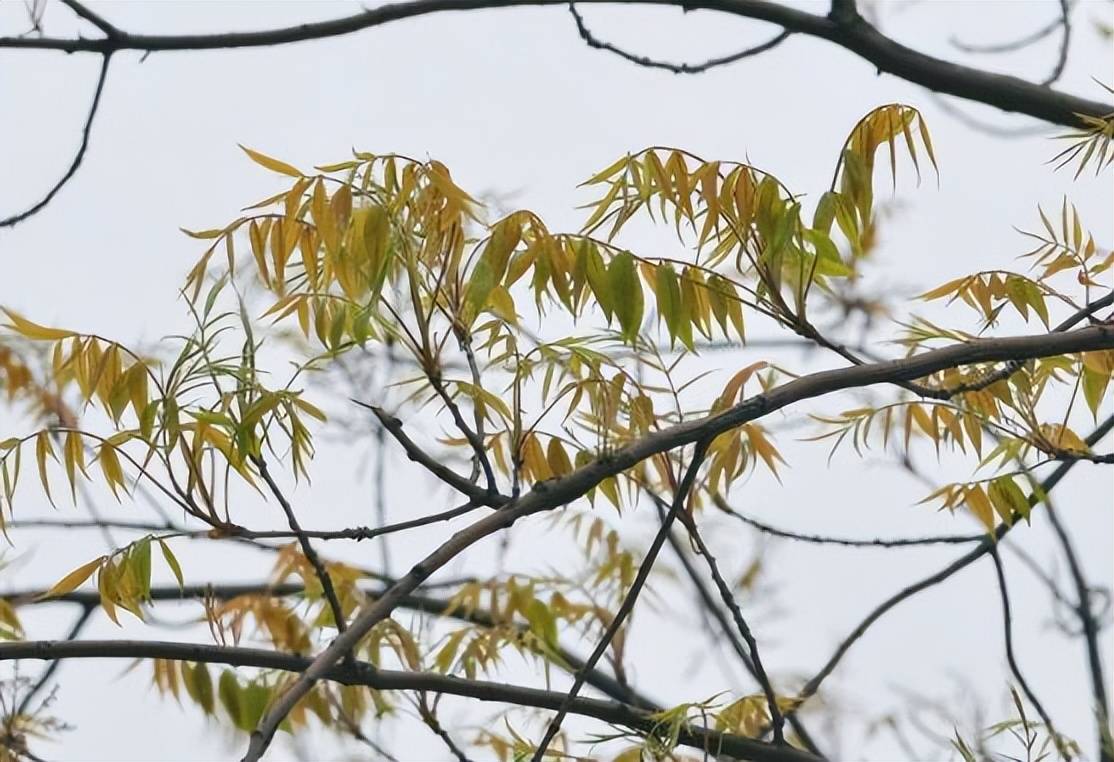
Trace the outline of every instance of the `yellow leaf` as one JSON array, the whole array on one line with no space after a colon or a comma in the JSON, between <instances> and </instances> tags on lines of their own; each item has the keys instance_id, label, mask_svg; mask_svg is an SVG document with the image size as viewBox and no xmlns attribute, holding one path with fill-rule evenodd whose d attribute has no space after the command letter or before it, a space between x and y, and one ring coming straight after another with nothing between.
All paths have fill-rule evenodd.
<instances>
[{"instance_id":1,"label":"yellow leaf","mask_svg":"<svg viewBox=\"0 0 1114 762\"><path fill-rule=\"evenodd\" d=\"M293 166L246 147L241 144L240 146L251 159L262 166L277 173L300 178L304 176L302 172Z\"/></svg>"},{"instance_id":2,"label":"yellow leaf","mask_svg":"<svg viewBox=\"0 0 1114 762\"><path fill-rule=\"evenodd\" d=\"M105 561L105 556L101 556L70 572L53 586L45 593L40 596L40 600L64 595L74 590L89 578L101 565Z\"/></svg>"},{"instance_id":3,"label":"yellow leaf","mask_svg":"<svg viewBox=\"0 0 1114 762\"><path fill-rule=\"evenodd\" d=\"M21 335L34 340L58 340L68 338L75 335L74 332L60 329L45 327L28 320L17 313L6 308L1 308L11 321L10 327Z\"/></svg>"}]
</instances>

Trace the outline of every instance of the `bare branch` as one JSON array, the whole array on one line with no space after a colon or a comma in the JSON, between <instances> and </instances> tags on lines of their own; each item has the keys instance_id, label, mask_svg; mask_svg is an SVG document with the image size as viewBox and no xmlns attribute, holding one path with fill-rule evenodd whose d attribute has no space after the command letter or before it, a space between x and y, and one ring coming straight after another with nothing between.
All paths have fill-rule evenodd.
<instances>
[{"instance_id":1,"label":"bare branch","mask_svg":"<svg viewBox=\"0 0 1114 762\"><path fill-rule=\"evenodd\" d=\"M703 463L710 439L704 439L697 442L691 461L675 493L671 507L653 541L649 547L629 590L583 669L579 670L565 699L550 722L532 757L533 762L541 762L549 745L560 730L563 720L585 681L587 669L594 667L606 651L631 612L648 578L662 546L670 532L673 523L684 509L694 484L698 472ZM759 665L759 673L763 674Z\"/></svg>"},{"instance_id":2,"label":"bare branch","mask_svg":"<svg viewBox=\"0 0 1114 762\"><path fill-rule=\"evenodd\" d=\"M1023 676L1016 658L1013 641L1011 605L1002 562L996 544L988 552L993 561L1002 605L1005 648L1010 670L1030 702L1035 707L1061 756L1066 761L1072 757L1066 750L1047 712Z\"/></svg>"},{"instance_id":3,"label":"bare branch","mask_svg":"<svg viewBox=\"0 0 1114 762\"><path fill-rule=\"evenodd\" d=\"M712 499L717 508L743 523L771 536L809 543L853 547L891 548L943 544L963 544L979 542L985 539L985 534L928 536L915 538L882 538L866 539L846 538L800 533L778 528L743 514L732 508L721 495L716 494Z\"/></svg>"},{"instance_id":4,"label":"bare branch","mask_svg":"<svg viewBox=\"0 0 1114 762\"><path fill-rule=\"evenodd\" d=\"M681 541L674 532L670 532L668 539L670 546L678 558L697 593L699 599L704 608L718 624L723 634L746 669L752 676L756 676L756 668L749 652L737 633L731 622L718 603L693 564ZM796 715L790 715L787 720L804 747L809 751L819 756L823 756L808 730ZM658 510L659 519L664 520L667 503L654 493L648 493Z\"/></svg>"},{"instance_id":5,"label":"bare branch","mask_svg":"<svg viewBox=\"0 0 1114 762\"><path fill-rule=\"evenodd\" d=\"M102 63L89 112L82 130L82 135L79 147L69 167L58 182L37 202L25 210L0 220L0 228L11 227L27 219L41 210L51 202L56 195L73 177L82 163L89 144L92 126L98 111L107 75L112 52L107 50L103 55Z\"/></svg>"},{"instance_id":6,"label":"bare branch","mask_svg":"<svg viewBox=\"0 0 1114 762\"><path fill-rule=\"evenodd\" d=\"M681 520L695 544L700 554L705 560L716 586L725 605L731 613L737 628L747 645L751 662L755 669L755 676L759 683L767 700L775 744L784 744L784 718L778 706L775 692L761 660L757 642L743 616L741 610L730 589L719 570L716 560L700 534L695 522L688 516L683 516Z\"/></svg>"},{"instance_id":7,"label":"bare branch","mask_svg":"<svg viewBox=\"0 0 1114 762\"><path fill-rule=\"evenodd\" d=\"M745 58L757 55L767 51L782 43L793 33L789 30L783 30L767 41L726 56L712 58L697 64L682 63L676 64L631 53L619 47L595 37L576 8L574 2L569 2L568 9L575 21L579 36L591 48L612 53L628 61L643 67L662 69L678 74L693 74L702 73L714 68L736 62Z\"/></svg>"},{"instance_id":8,"label":"bare branch","mask_svg":"<svg viewBox=\"0 0 1114 762\"><path fill-rule=\"evenodd\" d=\"M1046 500L1045 505L1049 520L1057 537L1066 559L1075 590L1077 602L1073 607L1080 621L1082 633L1086 644L1089 674L1092 685L1092 693L1095 698L1098 729L1098 745L1100 757L1104 762L1110 762L1114 755L1104 741L1109 733L1108 726L1110 714L1099 642L1099 628L1092 605L1093 592L1087 581L1072 541L1051 500Z\"/></svg>"},{"instance_id":9,"label":"bare branch","mask_svg":"<svg viewBox=\"0 0 1114 762\"><path fill-rule=\"evenodd\" d=\"M834 670L843 657L871 626L890 610L920 592L941 583L989 553L1004 536L1021 520L1021 516L1014 516L1014 521L1000 524L992 535L987 535L979 545L941 570L903 589L881 603L842 641L833 654L817 674L806 683L799 693L802 702L816 693L822 683ZM1034 490L1029 499L1030 509L1039 503L1038 495L1049 493L1075 465L1074 460L1063 463L1039 484L1040 490ZM1114 416L1110 416L1085 439L1090 446L1114 430Z\"/></svg>"},{"instance_id":10,"label":"bare branch","mask_svg":"<svg viewBox=\"0 0 1114 762\"><path fill-rule=\"evenodd\" d=\"M122 34L118 28L77 0L61 0L61 2L71 9L74 14L92 24L105 34L109 38L116 38Z\"/></svg>"},{"instance_id":11,"label":"bare branch","mask_svg":"<svg viewBox=\"0 0 1114 762\"><path fill-rule=\"evenodd\" d=\"M295 534L303 554L313 568L334 617L335 624L339 632L346 630L346 619L330 575L327 569L320 559L306 535L301 528L292 507L270 474L264 458L256 456L253 461L272 494L280 504L285 514L291 530Z\"/></svg>"},{"instance_id":12,"label":"bare branch","mask_svg":"<svg viewBox=\"0 0 1114 762\"><path fill-rule=\"evenodd\" d=\"M439 479L458 491L472 499L475 504L499 508L510 500L481 487L434 459L404 433L402 421L390 415L378 407L353 400L357 404L370 410L378 419L380 423L403 448L409 459L420 464Z\"/></svg>"}]
</instances>

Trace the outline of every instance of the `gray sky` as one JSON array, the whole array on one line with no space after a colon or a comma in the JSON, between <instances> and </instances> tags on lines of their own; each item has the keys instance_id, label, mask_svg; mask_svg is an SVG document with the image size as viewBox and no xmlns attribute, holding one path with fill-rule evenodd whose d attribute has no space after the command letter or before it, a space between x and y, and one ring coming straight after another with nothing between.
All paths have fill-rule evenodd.
<instances>
[{"instance_id":1,"label":"gray sky","mask_svg":"<svg viewBox=\"0 0 1114 762\"><path fill-rule=\"evenodd\" d=\"M351 148L434 157L449 165L461 186L539 212L554 230L578 228L588 196L575 185L625 152L656 144L686 148L708 158L744 159L772 171L793 190L815 195L826 188L841 142L858 118L877 105L899 100L924 110L941 164L939 190L930 174L917 189L906 166L895 197L903 208L884 226L875 277L895 300L979 268L1024 268L1013 259L1028 247L1014 229L1037 225L1036 204L1056 208L1067 193L1104 249L1112 238L1110 175L1054 173L1043 163L1059 149L1052 130L1008 141L971 130L943 112L934 97L818 40L798 36L763 56L693 78L646 70L584 46L564 9L440 14L331 40L258 50L115 56L85 166L44 212L0 236L0 302L46 324L74 327L142 345L188 326L188 315L174 295L201 248L176 229L218 227L242 206L282 187L236 148L240 142L302 167L346 159ZM980 705L988 722L1004 719L1006 671L993 569L986 560L886 616L841 664L829 687L848 713L879 715L898 707L902 688L945 701L961 717ZM955 550L855 551L778 544L768 547L770 598L746 601L767 665L781 678L811 675L843 636L881 599L959 555ZM972 522L915 505L926 490L892 469L841 452L825 467L825 446L794 442L795 431L778 440L790 464L782 485L759 474L732 495L740 508L786 527L853 537L970 531ZM39 750L49 760L227 759L245 745L147 688L145 667L121 678L124 663L87 661L65 664L56 712L77 727ZM0 52L0 214L12 213L40 196L67 166L96 80L96 56ZM1094 753L1083 647L1050 627L1049 595L1008 553L1020 663L1062 730ZM753 693L727 653L712 655L692 608L672 612L640 613L631 641L633 676L652 695L675 701L704 699L724 690ZM770 36L768 25L674 10L592 7L583 13L596 32L630 48L673 60L700 60ZM961 59L947 40L958 29L971 41L997 42L1025 34L1055 15L1055 2L878 3L884 31L922 50ZM357 3L252 3L90 2L116 25L133 32L222 31L278 26L353 13ZM312 489L297 488L304 524L325 527L371 522L366 451L321 440ZM1110 472L1082 464L1054 493L1094 585L1110 587L1114 549ZM16 533L0 587L46 585L103 548L97 533L38 534ZM1104 94L1089 78L1110 78L1110 49L1090 28L1089 18L1110 17L1109 2L1080 2L1074 48L1061 88L1099 100ZM260 579L270 563L264 555L184 546L179 553L190 581ZM737 575L755 554L754 537L711 517L705 531L725 566ZM393 521L442 509L448 496L434 492L418 504L396 458L388 501ZM826 358L745 350L694 361L692 372L774 358L800 371L835 364ZM535 559L556 531L536 520L516 532L508 569L544 571ZM1020 55L976 60L1039 80L1053 63L1056 42L1052 39ZM446 758L443 746L411 722L386 732L408 760ZM1062 579L1067 575L1045 521L1039 516L1015 538ZM86 637L200 638L206 634L97 621ZM892 741L840 730L844 758L893 759ZM57 637L75 612L55 606L27 619L31 638ZM634 544L649 541L654 521L646 509L608 517ZM58 3L50 3L44 22L50 34L93 33ZM402 539L394 551L398 569L441 536L443 528ZM978 119L1009 127L1040 126L967 103L954 104ZM22 2L0 2L0 34L24 31ZM491 569L493 542L470 553L454 570L477 574ZM463 716L481 725L498 709L446 702L445 720ZM645 254L676 244L668 231L638 234L629 244ZM142 507L104 501L99 508L123 520L144 516ZM25 488L20 516L47 516L52 510ZM251 505L240 516L278 525L275 506ZM374 563L373 547L328 548L339 557ZM512 660L500 675L512 682L542 684ZM313 758L341 756L349 748L329 738L313 749ZM940 479L963 479L971 467L949 460ZM818 401L808 412L838 412L849 398ZM291 747L280 739L268 758L292 759ZM957 328L975 325L969 313L945 315ZM60 514L77 517L84 509L59 502ZM551 564L575 557L561 546ZM572 723L580 731L601 731L599 724ZM180 621L193 608L163 613Z\"/></svg>"}]
</instances>

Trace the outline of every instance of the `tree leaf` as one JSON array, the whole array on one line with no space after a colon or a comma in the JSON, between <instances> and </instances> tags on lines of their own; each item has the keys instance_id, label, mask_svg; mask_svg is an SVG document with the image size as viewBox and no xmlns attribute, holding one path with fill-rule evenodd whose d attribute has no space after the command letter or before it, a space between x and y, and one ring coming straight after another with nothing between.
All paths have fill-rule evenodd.
<instances>
[{"instance_id":1,"label":"tree leaf","mask_svg":"<svg viewBox=\"0 0 1114 762\"><path fill-rule=\"evenodd\" d=\"M241 144L239 147L254 161L264 167L272 171L289 176L300 178L304 176L302 172L291 165L244 146Z\"/></svg>"}]
</instances>

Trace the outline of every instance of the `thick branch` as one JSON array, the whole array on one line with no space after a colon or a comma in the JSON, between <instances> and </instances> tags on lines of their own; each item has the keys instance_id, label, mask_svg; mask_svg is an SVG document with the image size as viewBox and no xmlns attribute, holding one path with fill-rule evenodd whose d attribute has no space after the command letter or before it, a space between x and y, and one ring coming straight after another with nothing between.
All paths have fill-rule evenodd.
<instances>
[{"instance_id":1,"label":"thick branch","mask_svg":"<svg viewBox=\"0 0 1114 762\"><path fill-rule=\"evenodd\" d=\"M554 509L578 499L609 476L614 476L654 455L705 440L794 403L844 389L918 378L944 369L970 363L1032 358L1114 347L1114 326L1098 325L1063 333L974 341L922 353L908 358L815 373L795 380L744 401L719 414L682 423L648 435L561 478L535 484L534 489L486 517L461 530L418 563L314 660L313 665L274 703L262 719L245 759L257 760L284 717L340 657L428 577L472 545L513 525L519 518ZM464 480L470 490L478 487Z\"/></svg>"},{"instance_id":2,"label":"thick branch","mask_svg":"<svg viewBox=\"0 0 1114 762\"><path fill-rule=\"evenodd\" d=\"M882 70L935 91L983 103L1008 111L1023 113L1048 122L1074 127L1083 126L1077 114L1101 119L1114 110L1110 105L1069 95L1008 75L993 73L939 59L916 51L886 37L855 12L853 3L839 3L839 9L850 8L850 12L833 13L831 19L765 0L609 0L618 4L672 6L690 10L712 10L735 16L768 22L793 32L824 39L853 52ZM268 46L344 35L395 21L452 10L459 11L520 6L565 5L568 0L412 0L387 4L342 18L269 30L211 34L155 35L120 33L113 37L101 39L35 37L0 37L0 48L107 53L119 50L162 51L204 50ZM580 0L582 4L605 0Z\"/></svg>"},{"instance_id":3,"label":"thick branch","mask_svg":"<svg viewBox=\"0 0 1114 762\"><path fill-rule=\"evenodd\" d=\"M253 648L157 641L92 640L75 642L39 641L0 643L0 660L91 658L129 659L144 658L225 664L232 666L279 670L297 673L306 671L311 665L310 658ZM380 690L420 691L460 696L477 700L499 702L550 710L556 710L566 698L564 693L478 680L468 680L438 673L379 670L364 662L357 662L353 665L331 666L322 675L323 679L349 685L364 685ZM789 747L777 747L747 738L710 731L684 724L680 730L679 743L698 749L707 749L756 762L818 762L814 755ZM572 713L647 732L657 725L651 714L619 702L578 698L568 708Z\"/></svg>"}]
</instances>

